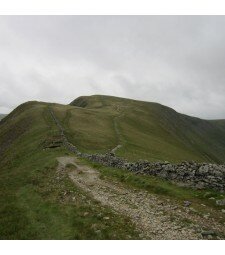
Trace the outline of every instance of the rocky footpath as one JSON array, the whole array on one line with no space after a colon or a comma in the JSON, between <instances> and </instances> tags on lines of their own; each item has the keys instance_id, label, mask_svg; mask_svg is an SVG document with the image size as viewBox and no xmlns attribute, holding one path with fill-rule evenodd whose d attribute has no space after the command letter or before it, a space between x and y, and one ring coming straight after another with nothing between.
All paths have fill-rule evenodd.
<instances>
[{"instance_id":1,"label":"rocky footpath","mask_svg":"<svg viewBox=\"0 0 225 255\"><path fill-rule=\"evenodd\" d=\"M105 154L93 154L81 153L74 145L70 143L65 135L63 128L58 120L50 108L50 112L54 121L60 130L64 146L70 151L76 153L78 157L86 158L94 162L96 162L106 166L124 169L138 174L149 175L157 176L162 178L168 180L187 186L199 189L204 189L208 188L223 192L225 191L225 165L212 164L208 163L184 162L177 164L172 164L168 162L157 162L155 163L146 161L130 162L122 158L118 157L112 152Z\"/></svg>"},{"instance_id":2,"label":"rocky footpath","mask_svg":"<svg viewBox=\"0 0 225 255\"><path fill-rule=\"evenodd\" d=\"M147 161L129 162L123 159L117 157L112 153L104 154L106 155L96 154L92 155L80 153L78 151L78 156L82 157L87 158L92 161L97 162L106 166L120 168L128 170L138 174L158 176L162 178L199 189L208 188L224 192L225 188L225 165L220 165L204 163L187 162L183 162L179 164L172 164L168 162L162 162L152 163Z\"/></svg>"}]
</instances>

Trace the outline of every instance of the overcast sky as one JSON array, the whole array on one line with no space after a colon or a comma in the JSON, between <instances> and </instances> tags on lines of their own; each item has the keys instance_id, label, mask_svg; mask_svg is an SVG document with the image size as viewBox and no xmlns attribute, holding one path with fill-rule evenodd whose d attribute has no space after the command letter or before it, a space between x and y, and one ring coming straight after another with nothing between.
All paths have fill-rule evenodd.
<instances>
[{"instance_id":1,"label":"overcast sky","mask_svg":"<svg viewBox=\"0 0 225 255\"><path fill-rule=\"evenodd\" d=\"M80 95L104 94L157 102L171 107L179 112L203 118L225 118L225 16L86 16L0 16L0 113L7 113L21 103L31 100L54 102L67 104Z\"/></svg>"}]
</instances>

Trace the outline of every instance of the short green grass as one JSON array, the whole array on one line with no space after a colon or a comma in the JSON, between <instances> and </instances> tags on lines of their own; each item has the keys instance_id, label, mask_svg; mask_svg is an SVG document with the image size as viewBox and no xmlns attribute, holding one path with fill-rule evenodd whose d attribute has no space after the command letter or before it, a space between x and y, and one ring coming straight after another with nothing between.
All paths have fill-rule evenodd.
<instances>
[{"instance_id":1,"label":"short green grass","mask_svg":"<svg viewBox=\"0 0 225 255\"><path fill-rule=\"evenodd\" d=\"M64 126L70 139L80 150L90 152L106 152L114 147L118 144L124 145L117 151L117 155L127 158L131 161L135 161L141 159L146 159L150 161L161 161L180 162L186 160L192 160L200 162L214 162L218 163L225 162L225 137L224 120L218 121L209 121L187 116L176 112L168 107L155 103L151 103L114 97L97 95L88 97L81 97L72 102L70 106L63 106L53 109L62 122L63 121L62 114L58 113L63 110L70 112Z\"/></svg>"},{"instance_id":2,"label":"short green grass","mask_svg":"<svg viewBox=\"0 0 225 255\"><path fill-rule=\"evenodd\" d=\"M110 208L104 207L92 199L76 187L70 180L67 175L63 175L60 179L57 179L56 168L57 164L56 157L69 154L64 148L47 149L43 149L43 142L48 138L57 134L58 130L51 118L46 105L34 105L30 104L25 114L31 118L32 126L24 127L25 131L18 137L12 140L3 155L0 162L0 239L135 239L139 238L138 234L129 219L124 216L113 213ZM9 120L2 124L2 129L5 133L11 124ZM23 120L24 115L18 116L14 111L13 115ZM15 130L17 127L17 120L12 120ZM0 139L4 135L0 132ZM105 220L104 217L109 217L109 220Z\"/></svg>"}]
</instances>

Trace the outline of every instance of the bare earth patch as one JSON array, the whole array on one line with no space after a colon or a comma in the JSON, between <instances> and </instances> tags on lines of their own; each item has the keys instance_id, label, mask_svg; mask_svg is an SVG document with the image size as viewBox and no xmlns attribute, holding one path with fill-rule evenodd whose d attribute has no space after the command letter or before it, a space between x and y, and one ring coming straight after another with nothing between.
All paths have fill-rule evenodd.
<instances>
[{"instance_id":1,"label":"bare earth patch","mask_svg":"<svg viewBox=\"0 0 225 255\"><path fill-rule=\"evenodd\" d=\"M168 199L163 200L157 196L149 193L143 190L138 190L127 187L121 183L111 180L100 179L100 173L96 170L85 165L82 165L76 157L57 157L59 163L57 171L65 171L66 165L74 165L74 168L67 173L75 184L104 206L108 206L116 212L128 216L135 225L138 231L141 233L140 238L147 239L167 239L202 239L201 230L202 224L208 225L216 230L224 230L224 226L221 225L213 220L208 221L199 216L191 212L189 208L178 206Z\"/></svg>"}]
</instances>

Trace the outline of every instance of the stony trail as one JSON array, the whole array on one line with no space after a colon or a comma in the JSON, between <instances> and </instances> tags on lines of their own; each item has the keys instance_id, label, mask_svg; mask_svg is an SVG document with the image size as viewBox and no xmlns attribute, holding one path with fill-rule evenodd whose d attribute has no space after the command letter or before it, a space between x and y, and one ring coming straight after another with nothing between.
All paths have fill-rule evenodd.
<instances>
[{"instance_id":1,"label":"stony trail","mask_svg":"<svg viewBox=\"0 0 225 255\"><path fill-rule=\"evenodd\" d=\"M67 164L74 165L74 169L69 171L68 174L71 179L75 184L77 186L87 193L94 199L100 202L104 206L108 206L116 212L128 216L132 221L140 233L140 238L147 239L194 239L202 239L201 231L197 231L202 227L196 223L197 222L202 223L202 222L207 223L207 220L203 220L197 216L190 214L189 209L184 207L178 206L168 199L163 200L157 196L149 193L143 190L138 190L127 187L121 183L111 180L110 181L100 178L100 173L96 170L79 162L79 160L75 157L58 157L59 166L58 164L58 171L65 170ZM188 225L183 223L188 219L196 222L195 224ZM209 225L214 225L215 229L220 228L215 222L211 221Z\"/></svg>"},{"instance_id":2,"label":"stony trail","mask_svg":"<svg viewBox=\"0 0 225 255\"><path fill-rule=\"evenodd\" d=\"M117 136L118 145L111 150L112 153L117 153L115 152L126 144L126 140L124 136L122 134L119 128L118 121L121 118L125 115L124 110L123 111L119 105L115 105L114 107L115 109L118 113L118 115L113 118L113 122L116 138Z\"/></svg>"}]
</instances>

